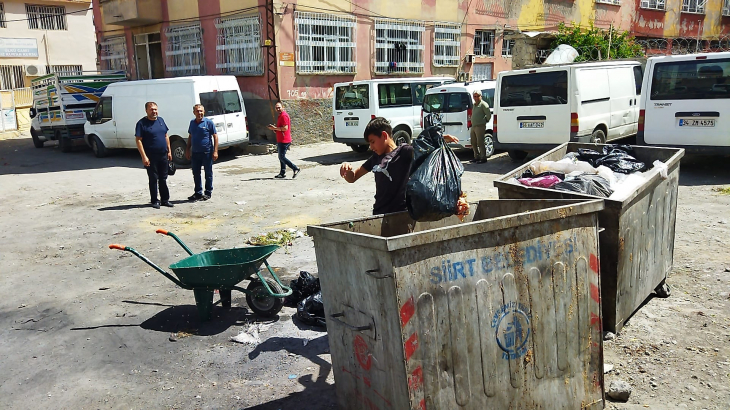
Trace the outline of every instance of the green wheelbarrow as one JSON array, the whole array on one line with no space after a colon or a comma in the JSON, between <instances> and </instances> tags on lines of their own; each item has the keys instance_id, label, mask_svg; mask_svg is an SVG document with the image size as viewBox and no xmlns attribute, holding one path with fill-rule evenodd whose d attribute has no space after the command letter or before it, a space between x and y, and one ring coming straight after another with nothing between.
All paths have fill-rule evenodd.
<instances>
[{"instance_id":1,"label":"green wheelbarrow","mask_svg":"<svg viewBox=\"0 0 730 410\"><path fill-rule=\"evenodd\" d=\"M236 290L244 293L249 307L258 315L268 317L276 315L283 307L283 298L291 294L292 290L283 284L266 260L280 246L276 245L257 246L220 250L212 250L195 254L173 233L159 228L156 232L172 237L190 256L169 266L177 279L131 247L111 243L108 248L127 251L135 255L183 289L193 290L200 319L205 322L210 319L212 311L214 291L219 289L221 304L224 308L231 308L231 291ZM261 264L265 264L273 279L264 277L260 271ZM246 289L236 286L244 280L250 281Z\"/></svg>"}]
</instances>

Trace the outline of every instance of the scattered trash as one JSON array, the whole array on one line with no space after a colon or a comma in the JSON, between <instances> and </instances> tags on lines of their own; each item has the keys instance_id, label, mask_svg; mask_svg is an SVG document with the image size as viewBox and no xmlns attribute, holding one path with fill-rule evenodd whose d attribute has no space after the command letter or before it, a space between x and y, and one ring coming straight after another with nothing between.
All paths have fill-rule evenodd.
<instances>
[{"instance_id":1,"label":"scattered trash","mask_svg":"<svg viewBox=\"0 0 730 410\"><path fill-rule=\"evenodd\" d=\"M256 236L248 239L247 244L252 245L258 246L263 245L278 245L284 247L288 246L292 241L298 237L295 233L289 232L289 230L283 229Z\"/></svg>"},{"instance_id":2,"label":"scattered trash","mask_svg":"<svg viewBox=\"0 0 730 410\"><path fill-rule=\"evenodd\" d=\"M98 289L101 291L108 290L111 288L107 287L102 287Z\"/></svg>"},{"instance_id":3,"label":"scattered trash","mask_svg":"<svg viewBox=\"0 0 730 410\"><path fill-rule=\"evenodd\" d=\"M235 204L238 205L242 205L246 204L246 201L236 201Z\"/></svg>"},{"instance_id":4,"label":"scattered trash","mask_svg":"<svg viewBox=\"0 0 730 410\"><path fill-rule=\"evenodd\" d=\"M308 339L304 339L303 342L303 346L307 346L310 340Z\"/></svg>"},{"instance_id":5,"label":"scattered trash","mask_svg":"<svg viewBox=\"0 0 730 410\"><path fill-rule=\"evenodd\" d=\"M28 305L25 304L21 304L21 305L17 307L20 309L24 308Z\"/></svg>"},{"instance_id":6,"label":"scattered trash","mask_svg":"<svg viewBox=\"0 0 730 410\"><path fill-rule=\"evenodd\" d=\"M296 379L297 377L297 375L295 374L291 374L287 377L291 380Z\"/></svg>"},{"instance_id":7,"label":"scattered trash","mask_svg":"<svg viewBox=\"0 0 730 410\"><path fill-rule=\"evenodd\" d=\"M306 271L300 271L299 277L289 283L292 290L292 294L284 298L284 305L288 307L296 307L299 302L321 290L319 279Z\"/></svg>"},{"instance_id":8,"label":"scattered trash","mask_svg":"<svg viewBox=\"0 0 730 410\"><path fill-rule=\"evenodd\" d=\"M603 369L604 367L603 373L606 374L610 372L614 369L614 365L610 364L608 364L604 363Z\"/></svg>"},{"instance_id":9,"label":"scattered trash","mask_svg":"<svg viewBox=\"0 0 730 410\"><path fill-rule=\"evenodd\" d=\"M256 345L260 344L259 331L257 325L251 325L248 329L243 331L237 335L231 338L231 341L243 344Z\"/></svg>"},{"instance_id":10,"label":"scattered trash","mask_svg":"<svg viewBox=\"0 0 730 410\"><path fill-rule=\"evenodd\" d=\"M171 342L176 342L178 340L176 335L175 333L171 333L168 340Z\"/></svg>"},{"instance_id":11,"label":"scattered trash","mask_svg":"<svg viewBox=\"0 0 730 410\"><path fill-rule=\"evenodd\" d=\"M299 303L297 307L297 317L306 324L322 327L326 327L325 317L321 291L306 298Z\"/></svg>"}]
</instances>

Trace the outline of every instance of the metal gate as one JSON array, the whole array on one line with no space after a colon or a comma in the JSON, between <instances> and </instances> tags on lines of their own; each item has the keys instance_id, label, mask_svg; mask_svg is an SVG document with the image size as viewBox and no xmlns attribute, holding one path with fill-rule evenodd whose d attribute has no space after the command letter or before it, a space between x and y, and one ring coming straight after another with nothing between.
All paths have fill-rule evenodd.
<instances>
[{"instance_id":1,"label":"metal gate","mask_svg":"<svg viewBox=\"0 0 730 410\"><path fill-rule=\"evenodd\" d=\"M493 68L493 64L489 63L484 63L480 64L473 64L473 72L472 79L473 81L488 80L492 80L493 78L492 74Z\"/></svg>"}]
</instances>

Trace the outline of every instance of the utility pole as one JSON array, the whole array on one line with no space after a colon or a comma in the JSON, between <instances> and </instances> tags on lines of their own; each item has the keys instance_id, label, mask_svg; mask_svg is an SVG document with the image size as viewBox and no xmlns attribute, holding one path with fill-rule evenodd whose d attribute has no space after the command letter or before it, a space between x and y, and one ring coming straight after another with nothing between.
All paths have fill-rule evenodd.
<instances>
[{"instance_id":1,"label":"utility pole","mask_svg":"<svg viewBox=\"0 0 730 410\"><path fill-rule=\"evenodd\" d=\"M612 44L612 23L610 24L609 33L609 39L607 56L607 60L610 60L610 52Z\"/></svg>"}]
</instances>

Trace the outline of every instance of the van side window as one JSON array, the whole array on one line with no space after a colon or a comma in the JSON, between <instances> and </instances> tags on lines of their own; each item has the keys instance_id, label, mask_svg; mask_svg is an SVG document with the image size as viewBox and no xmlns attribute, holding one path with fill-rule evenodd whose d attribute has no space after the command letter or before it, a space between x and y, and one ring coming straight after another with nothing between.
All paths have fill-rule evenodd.
<instances>
[{"instance_id":1,"label":"van side window","mask_svg":"<svg viewBox=\"0 0 730 410\"><path fill-rule=\"evenodd\" d=\"M548 72L503 76L501 84L500 106L505 107L549 105L556 105L567 104L567 71L562 70Z\"/></svg>"},{"instance_id":2,"label":"van side window","mask_svg":"<svg viewBox=\"0 0 730 410\"><path fill-rule=\"evenodd\" d=\"M100 101L100 105L101 119L112 119L112 98L102 98Z\"/></svg>"},{"instance_id":3,"label":"van side window","mask_svg":"<svg viewBox=\"0 0 730 410\"><path fill-rule=\"evenodd\" d=\"M481 90L482 95L482 99L488 104L490 108L494 108L494 98L495 90L493 89L483 89L485 90Z\"/></svg>"},{"instance_id":4,"label":"van side window","mask_svg":"<svg viewBox=\"0 0 730 410\"><path fill-rule=\"evenodd\" d=\"M411 85L414 94L413 99L413 105L418 106L422 105L426 92L427 91L440 83L415 83Z\"/></svg>"},{"instance_id":5,"label":"van side window","mask_svg":"<svg viewBox=\"0 0 730 410\"><path fill-rule=\"evenodd\" d=\"M380 107L386 107L409 106L413 105L413 97L411 93L411 85L407 83L392 83L388 84L379 84L378 89L378 99Z\"/></svg>"},{"instance_id":6,"label":"van side window","mask_svg":"<svg viewBox=\"0 0 730 410\"><path fill-rule=\"evenodd\" d=\"M221 91L202 93L199 94L200 102L205 108L205 116L211 116L235 113L241 112L242 110L241 103L237 91L233 90Z\"/></svg>"},{"instance_id":7,"label":"van side window","mask_svg":"<svg viewBox=\"0 0 730 410\"><path fill-rule=\"evenodd\" d=\"M466 93L449 93L446 108L443 112L450 113L455 113L465 111L472 106L470 94Z\"/></svg>"},{"instance_id":8,"label":"van side window","mask_svg":"<svg viewBox=\"0 0 730 410\"><path fill-rule=\"evenodd\" d=\"M369 109L369 84L362 84L360 85L356 85L337 87L335 91L335 110Z\"/></svg>"},{"instance_id":9,"label":"van side window","mask_svg":"<svg viewBox=\"0 0 730 410\"><path fill-rule=\"evenodd\" d=\"M677 100L700 99L725 99L730 98L730 59L713 59L711 60L695 60L656 64L653 69L650 100Z\"/></svg>"},{"instance_id":10,"label":"van side window","mask_svg":"<svg viewBox=\"0 0 730 410\"><path fill-rule=\"evenodd\" d=\"M641 93L642 84L643 78L643 72L641 67L639 66L634 66L633 69L635 81L636 91L636 95L640 95Z\"/></svg>"}]
</instances>

